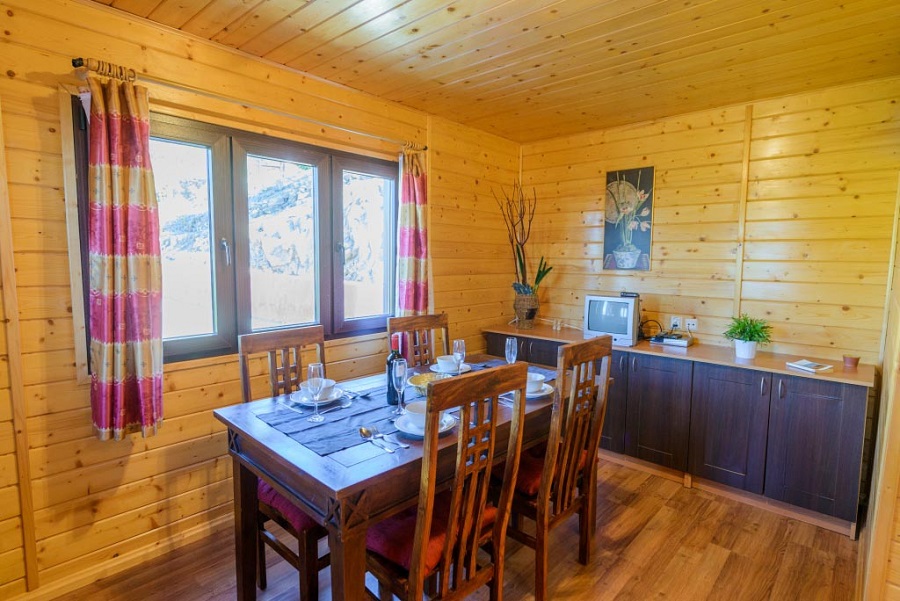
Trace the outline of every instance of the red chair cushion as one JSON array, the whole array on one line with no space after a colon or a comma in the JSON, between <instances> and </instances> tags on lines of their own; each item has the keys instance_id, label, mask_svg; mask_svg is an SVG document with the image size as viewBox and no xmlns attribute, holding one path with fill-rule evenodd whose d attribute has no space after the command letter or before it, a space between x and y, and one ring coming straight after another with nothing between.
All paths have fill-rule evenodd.
<instances>
[{"instance_id":1,"label":"red chair cushion","mask_svg":"<svg viewBox=\"0 0 900 601\"><path fill-rule=\"evenodd\" d=\"M526 452L521 455L519 468L515 487L517 492L525 496L532 497L537 495L539 491L541 483L545 460L544 456L536 453ZM504 466L500 465L494 469L493 476L497 479L502 480ZM587 451L583 451L580 458L578 469L583 469L587 460Z\"/></svg>"},{"instance_id":2,"label":"red chair cushion","mask_svg":"<svg viewBox=\"0 0 900 601\"><path fill-rule=\"evenodd\" d=\"M259 501L275 509L284 516L287 521L299 532L310 529L316 525L316 522L308 515L282 495L272 488L269 484L259 479L257 495Z\"/></svg>"},{"instance_id":3,"label":"red chair cushion","mask_svg":"<svg viewBox=\"0 0 900 601\"><path fill-rule=\"evenodd\" d=\"M376 524L368 529L366 543L369 550L407 570L410 568L417 517L417 506L414 506ZM431 532L425 552L426 572L430 573L435 569L440 561L447 534L451 495L449 491L435 496ZM496 508L490 504L486 509L483 526L486 532L492 527L496 517Z\"/></svg>"}]
</instances>

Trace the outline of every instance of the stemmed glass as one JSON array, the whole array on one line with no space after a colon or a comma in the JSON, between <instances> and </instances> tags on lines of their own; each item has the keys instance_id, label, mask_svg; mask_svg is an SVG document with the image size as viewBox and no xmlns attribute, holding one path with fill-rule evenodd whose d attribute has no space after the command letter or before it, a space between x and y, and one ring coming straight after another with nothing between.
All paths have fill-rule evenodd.
<instances>
[{"instance_id":1,"label":"stemmed glass","mask_svg":"<svg viewBox=\"0 0 900 601\"><path fill-rule=\"evenodd\" d=\"M321 363L312 363L308 365L307 385L314 407L314 413L308 419L309 422L321 422L325 418L320 414L318 409L321 393L325 383L324 372L324 365Z\"/></svg>"},{"instance_id":2,"label":"stemmed glass","mask_svg":"<svg viewBox=\"0 0 900 601\"><path fill-rule=\"evenodd\" d=\"M465 345L465 341L462 339L453 340L453 356L456 364L457 372L458 376L461 372L461 367L465 358L466 352Z\"/></svg>"},{"instance_id":3,"label":"stemmed glass","mask_svg":"<svg viewBox=\"0 0 900 601\"><path fill-rule=\"evenodd\" d=\"M516 360L517 357L518 339L514 337L507 337L505 343L505 357L508 364L513 364Z\"/></svg>"},{"instance_id":4,"label":"stemmed glass","mask_svg":"<svg viewBox=\"0 0 900 601\"><path fill-rule=\"evenodd\" d=\"M401 415L406 413L404 398L405 388L407 380L407 372L408 370L407 359L395 359L393 363L391 376L392 378L392 384L397 393L398 404L391 413L397 415Z\"/></svg>"}]
</instances>

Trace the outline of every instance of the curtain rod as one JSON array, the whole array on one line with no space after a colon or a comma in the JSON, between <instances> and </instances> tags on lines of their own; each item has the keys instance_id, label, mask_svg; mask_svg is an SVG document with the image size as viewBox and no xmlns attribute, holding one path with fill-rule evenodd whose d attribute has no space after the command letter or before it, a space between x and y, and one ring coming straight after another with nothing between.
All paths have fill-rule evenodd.
<instances>
[{"instance_id":1,"label":"curtain rod","mask_svg":"<svg viewBox=\"0 0 900 601\"><path fill-rule=\"evenodd\" d=\"M240 104L243 106L276 115L342 131L353 134L367 137L399 145L403 150L420 151L426 151L429 147L411 141L394 139L381 136L303 117L277 109L231 98L192 86L153 76L141 75L141 79L164 86L201 95L206 97ZM77 57L71 60L72 66L76 69L81 69L95 72L101 75L131 82L137 80L137 74L134 69L123 67L99 59Z\"/></svg>"}]
</instances>

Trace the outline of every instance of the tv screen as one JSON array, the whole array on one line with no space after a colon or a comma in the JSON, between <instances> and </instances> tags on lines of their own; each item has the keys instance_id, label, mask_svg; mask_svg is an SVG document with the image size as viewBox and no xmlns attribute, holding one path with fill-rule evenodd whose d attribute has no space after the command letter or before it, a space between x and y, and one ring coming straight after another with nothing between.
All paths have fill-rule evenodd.
<instances>
[{"instance_id":1,"label":"tv screen","mask_svg":"<svg viewBox=\"0 0 900 601\"><path fill-rule=\"evenodd\" d=\"M608 332L610 334L629 335L629 303L609 300L592 300L589 305L588 309L587 326L587 330Z\"/></svg>"}]
</instances>

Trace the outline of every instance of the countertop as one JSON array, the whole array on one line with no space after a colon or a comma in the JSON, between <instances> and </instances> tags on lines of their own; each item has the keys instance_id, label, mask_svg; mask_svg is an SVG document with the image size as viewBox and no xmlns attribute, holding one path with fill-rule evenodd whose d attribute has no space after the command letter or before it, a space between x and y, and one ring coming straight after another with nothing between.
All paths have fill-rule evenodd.
<instances>
[{"instance_id":1,"label":"countertop","mask_svg":"<svg viewBox=\"0 0 900 601\"><path fill-rule=\"evenodd\" d=\"M757 370L788 375L833 381L847 384L864 386L872 388L875 384L875 365L861 363L855 368L846 368L841 361L810 356L772 353L758 350L755 359L740 359L736 358L732 347L707 344L697 342L689 347L678 347L654 344L644 340L632 347L613 346L614 350L685 359L699 362ZM577 342L585 340L582 331L570 328L555 330L549 325L536 323L533 329L518 329L511 325L504 325L482 328L485 332L565 343ZM787 367L785 363L805 359L834 366L832 371L813 373Z\"/></svg>"}]
</instances>

